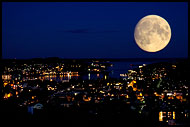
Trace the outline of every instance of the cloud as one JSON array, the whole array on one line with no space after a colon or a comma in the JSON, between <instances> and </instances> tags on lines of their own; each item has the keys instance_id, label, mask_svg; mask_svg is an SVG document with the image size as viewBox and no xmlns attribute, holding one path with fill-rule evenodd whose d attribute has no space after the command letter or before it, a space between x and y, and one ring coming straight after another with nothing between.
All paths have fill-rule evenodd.
<instances>
[{"instance_id":1,"label":"cloud","mask_svg":"<svg viewBox=\"0 0 190 127\"><path fill-rule=\"evenodd\" d=\"M78 34L83 33L81 34L86 33L84 34L89 33L107 33L120 32L117 30L99 30L95 31L88 29L74 29L70 30L67 30L63 32L71 33Z\"/></svg>"},{"instance_id":2,"label":"cloud","mask_svg":"<svg viewBox=\"0 0 190 127\"><path fill-rule=\"evenodd\" d=\"M87 29L76 29L74 30L67 30L64 32L73 33L89 33L89 30Z\"/></svg>"},{"instance_id":3,"label":"cloud","mask_svg":"<svg viewBox=\"0 0 190 127\"><path fill-rule=\"evenodd\" d=\"M102 33L109 33L120 32L117 30L104 30L106 31L102 31Z\"/></svg>"}]
</instances>

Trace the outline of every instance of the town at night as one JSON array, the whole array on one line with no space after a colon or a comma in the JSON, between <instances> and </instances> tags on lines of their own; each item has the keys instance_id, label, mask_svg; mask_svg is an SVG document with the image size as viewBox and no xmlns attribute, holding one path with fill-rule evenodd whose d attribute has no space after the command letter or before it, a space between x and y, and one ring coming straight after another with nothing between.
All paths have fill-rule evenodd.
<instances>
[{"instance_id":1,"label":"town at night","mask_svg":"<svg viewBox=\"0 0 190 127\"><path fill-rule=\"evenodd\" d=\"M122 125L137 127L143 126L158 127L168 127L172 126L186 127L190 126L190 62L188 54L188 2L79 2L2 2L2 50L1 71L0 98L0 113L4 122L11 121L34 123L37 122L51 124L75 126L124 126Z\"/></svg>"}]
</instances>

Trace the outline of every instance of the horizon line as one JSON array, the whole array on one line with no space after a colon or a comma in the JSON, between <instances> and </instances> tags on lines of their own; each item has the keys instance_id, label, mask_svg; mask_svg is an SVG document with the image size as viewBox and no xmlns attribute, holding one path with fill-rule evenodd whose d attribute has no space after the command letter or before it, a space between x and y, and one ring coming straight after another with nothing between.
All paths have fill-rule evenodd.
<instances>
[{"instance_id":1,"label":"horizon line","mask_svg":"<svg viewBox=\"0 0 190 127\"><path fill-rule=\"evenodd\" d=\"M44 57L46 58L42 57L37 57L33 58L2 58L2 60L25 60L40 59L64 59L62 60L66 59L70 60L74 59L72 60L76 59L78 60L82 59L80 60L85 59L102 59L100 60L107 59L105 60L110 59L190 59L187 57L177 57L173 58L175 57L163 58L154 58L156 57L148 58L134 58L136 57L128 58L68 58L54 57Z\"/></svg>"}]
</instances>

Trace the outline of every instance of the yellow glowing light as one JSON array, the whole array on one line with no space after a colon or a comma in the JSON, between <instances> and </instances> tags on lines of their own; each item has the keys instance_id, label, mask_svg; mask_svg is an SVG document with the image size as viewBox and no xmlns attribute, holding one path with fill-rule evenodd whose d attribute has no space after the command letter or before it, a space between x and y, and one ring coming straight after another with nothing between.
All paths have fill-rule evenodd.
<instances>
[{"instance_id":1,"label":"yellow glowing light","mask_svg":"<svg viewBox=\"0 0 190 127\"><path fill-rule=\"evenodd\" d=\"M91 97L87 97L89 98L83 98L84 101L91 101Z\"/></svg>"},{"instance_id":2,"label":"yellow glowing light","mask_svg":"<svg viewBox=\"0 0 190 127\"><path fill-rule=\"evenodd\" d=\"M173 119L175 119L175 112L173 112Z\"/></svg>"},{"instance_id":3,"label":"yellow glowing light","mask_svg":"<svg viewBox=\"0 0 190 127\"><path fill-rule=\"evenodd\" d=\"M11 97L11 93L10 92L7 96L8 98Z\"/></svg>"},{"instance_id":4,"label":"yellow glowing light","mask_svg":"<svg viewBox=\"0 0 190 127\"><path fill-rule=\"evenodd\" d=\"M9 83L4 83L4 88L7 84Z\"/></svg>"},{"instance_id":5,"label":"yellow glowing light","mask_svg":"<svg viewBox=\"0 0 190 127\"><path fill-rule=\"evenodd\" d=\"M6 94L8 93L5 93L4 98L6 98L6 99L12 96L12 94L10 93Z\"/></svg>"},{"instance_id":6,"label":"yellow glowing light","mask_svg":"<svg viewBox=\"0 0 190 127\"><path fill-rule=\"evenodd\" d=\"M176 96L176 98L180 100L184 98L181 96Z\"/></svg>"},{"instance_id":7,"label":"yellow glowing light","mask_svg":"<svg viewBox=\"0 0 190 127\"><path fill-rule=\"evenodd\" d=\"M159 96L160 95L156 92L154 92L155 96Z\"/></svg>"},{"instance_id":8,"label":"yellow glowing light","mask_svg":"<svg viewBox=\"0 0 190 127\"><path fill-rule=\"evenodd\" d=\"M100 93L106 93L104 91L100 91Z\"/></svg>"},{"instance_id":9,"label":"yellow glowing light","mask_svg":"<svg viewBox=\"0 0 190 127\"><path fill-rule=\"evenodd\" d=\"M32 96L32 100L33 99L37 96Z\"/></svg>"},{"instance_id":10,"label":"yellow glowing light","mask_svg":"<svg viewBox=\"0 0 190 127\"><path fill-rule=\"evenodd\" d=\"M143 98L141 97L137 97L138 100L141 100Z\"/></svg>"},{"instance_id":11,"label":"yellow glowing light","mask_svg":"<svg viewBox=\"0 0 190 127\"><path fill-rule=\"evenodd\" d=\"M137 88L133 88L133 91L137 91Z\"/></svg>"},{"instance_id":12,"label":"yellow glowing light","mask_svg":"<svg viewBox=\"0 0 190 127\"><path fill-rule=\"evenodd\" d=\"M176 65L172 65L173 68L176 68Z\"/></svg>"},{"instance_id":13,"label":"yellow glowing light","mask_svg":"<svg viewBox=\"0 0 190 127\"><path fill-rule=\"evenodd\" d=\"M163 121L163 112L161 112L163 111L159 112L159 121Z\"/></svg>"},{"instance_id":14,"label":"yellow glowing light","mask_svg":"<svg viewBox=\"0 0 190 127\"><path fill-rule=\"evenodd\" d=\"M172 96L170 97L167 98L169 99L174 99L174 97Z\"/></svg>"},{"instance_id":15,"label":"yellow glowing light","mask_svg":"<svg viewBox=\"0 0 190 127\"><path fill-rule=\"evenodd\" d=\"M127 95L124 97L129 98L129 96Z\"/></svg>"}]
</instances>

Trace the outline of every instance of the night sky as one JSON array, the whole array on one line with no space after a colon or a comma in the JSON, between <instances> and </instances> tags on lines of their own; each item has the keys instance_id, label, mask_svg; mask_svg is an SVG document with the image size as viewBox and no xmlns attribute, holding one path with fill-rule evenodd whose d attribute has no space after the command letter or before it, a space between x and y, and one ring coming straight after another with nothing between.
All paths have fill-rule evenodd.
<instances>
[{"instance_id":1,"label":"night sky","mask_svg":"<svg viewBox=\"0 0 190 127\"><path fill-rule=\"evenodd\" d=\"M188 3L182 2L165 2L161 3L153 2L122 2L118 3L114 2L95 2L79 2L81 3L73 2L17 2L2 2L2 58L12 58L21 59L54 57L67 58L176 58L183 57L187 58L188 54ZM134 38L134 29L139 20L145 16L151 14L158 15L167 20L171 28L172 34L170 42L165 49L155 53L146 52L140 49L136 44Z\"/></svg>"}]
</instances>

